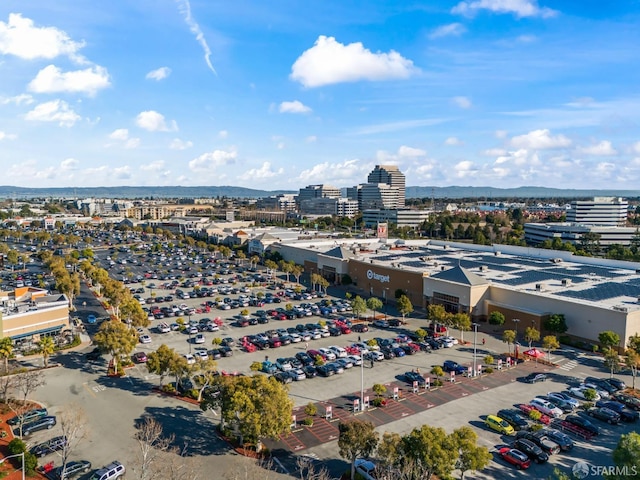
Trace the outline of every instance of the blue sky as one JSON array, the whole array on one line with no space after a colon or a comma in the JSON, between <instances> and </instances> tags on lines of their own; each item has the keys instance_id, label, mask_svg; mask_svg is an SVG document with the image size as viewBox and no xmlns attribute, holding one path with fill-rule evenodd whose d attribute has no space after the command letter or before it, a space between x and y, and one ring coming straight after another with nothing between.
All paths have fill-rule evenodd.
<instances>
[{"instance_id":1,"label":"blue sky","mask_svg":"<svg viewBox=\"0 0 640 480\"><path fill-rule=\"evenodd\" d=\"M5 185L43 187L146 185L231 185L270 190L290 190L321 183L342 187L363 183L375 164L396 164L407 175L407 186L530 186L638 189L640 172L640 3L636 0L618 0L614 2L541 0L384 1L288 0L112 0L3 0L0 4L0 161Z\"/></svg>"}]
</instances>

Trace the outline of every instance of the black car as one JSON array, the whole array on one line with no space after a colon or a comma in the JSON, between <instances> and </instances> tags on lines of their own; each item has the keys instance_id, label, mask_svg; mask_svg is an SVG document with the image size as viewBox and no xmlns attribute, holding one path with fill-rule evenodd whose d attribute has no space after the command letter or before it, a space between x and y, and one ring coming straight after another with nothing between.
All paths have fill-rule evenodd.
<instances>
[{"instance_id":1,"label":"black car","mask_svg":"<svg viewBox=\"0 0 640 480\"><path fill-rule=\"evenodd\" d=\"M423 388L426 384L426 380L425 379L421 374L414 371L408 371L403 374L403 375L405 379L408 383L413 384L413 382L418 382L418 386Z\"/></svg>"},{"instance_id":2,"label":"black car","mask_svg":"<svg viewBox=\"0 0 640 480\"><path fill-rule=\"evenodd\" d=\"M34 446L29 451L34 455L38 457L43 457L50 453L63 449L67 444L67 440L65 436L56 436L47 441L41 443Z\"/></svg>"},{"instance_id":3,"label":"black car","mask_svg":"<svg viewBox=\"0 0 640 480\"><path fill-rule=\"evenodd\" d=\"M619 391L625 390L627 387L624 381L620 380L616 378L605 378L604 381L610 384L614 387Z\"/></svg>"},{"instance_id":4,"label":"black car","mask_svg":"<svg viewBox=\"0 0 640 480\"><path fill-rule=\"evenodd\" d=\"M522 416L518 410L510 409L503 409L497 412L497 416L503 419L513 427L515 431L528 430L530 427L529 423L524 416Z\"/></svg>"},{"instance_id":5,"label":"black car","mask_svg":"<svg viewBox=\"0 0 640 480\"><path fill-rule=\"evenodd\" d=\"M416 343L419 345L421 351L427 352L428 353L432 351L432 346L427 342L420 342Z\"/></svg>"},{"instance_id":6,"label":"black car","mask_svg":"<svg viewBox=\"0 0 640 480\"><path fill-rule=\"evenodd\" d=\"M57 424L55 416L44 416L26 423L22 427L22 436L27 436L34 432L46 429L50 429ZM21 428L19 427L14 430L14 434L19 437Z\"/></svg>"},{"instance_id":7,"label":"black car","mask_svg":"<svg viewBox=\"0 0 640 480\"><path fill-rule=\"evenodd\" d=\"M519 431L515 434L517 439L523 438L532 442L542 449L543 451L549 455L551 455L559 453L561 449L560 445L555 442L542 433L538 432Z\"/></svg>"},{"instance_id":8,"label":"black car","mask_svg":"<svg viewBox=\"0 0 640 480\"><path fill-rule=\"evenodd\" d=\"M565 433L555 429L548 428L536 432L536 434L542 434L546 436L551 440L558 444L562 451L569 451L574 447L574 443L572 439Z\"/></svg>"},{"instance_id":9,"label":"black car","mask_svg":"<svg viewBox=\"0 0 640 480\"><path fill-rule=\"evenodd\" d=\"M21 422L26 423L39 418L46 416L48 412L46 408L41 408L37 409L33 409L26 412L21 415L18 415L8 419L6 423L11 426L15 426L20 424Z\"/></svg>"},{"instance_id":10,"label":"black car","mask_svg":"<svg viewBox=\"0 0 640 480\"><path fill-rule=\"evenodd\" d=\"M294 380L293 379L287 372L276 372L273 376L277 381L284 384L290 383Z\"/></svg>"},{"instance_id":11,"label":"black car","mask_svg":"<svg viewBox=\"0 0 640 480\"><path fill-rule=\"evenodd\" d=\"M548 461L549 455L543 451L540 447L531 441L523 438L519 438L513 443L513 447L522 452L526 455L532 460L538 463L543 463Z\"/></svg>"},{"instance_id":12,"label":"black car","mask_svg":"<svg viewBox=\"0 0 640 480\"><path fill-rule=\"evenodd\" d=\"M408 345L401 345L400 348L404 351L406 355L414 355L417 351L412 348Z\"/></svg>"},{"instance_id":13,"label":"black car","mask_svg":"<svg viewBox=\"0 0 640 480\"><path fill-rule=\"evenodd\" d=\"M634 422L640 418L640 413L636 411L626 408L624 404L620 402L608 400L600 400L596 403L596 407L602 407L607 408L619 414L622 420L626 422Z\"/></svg>"},{"instance_id":14,"label":"black car","mask_svg":"<svg viewBox=\"0 0 640 480\"><path fill-rule=\"evenodd\" d=\"M631 409L635 411L640 411L640 398L635 397L619 392L613 395L614 399L619 402L624 404L626 407Z\"/></svg>"},{"instance_id":15,"label":"black car","mask_svg":"<svg viewBox=\"0 0 640 480\"><path fill-rule=\"evenodd\" d=\"M79 461L72 461L67 463L65 467L63 473L63 467L61 466L55 468L50 476L55 480L67 479L75 477L82 473L86 473L91 470L92 466L91 462L83 460Z\"/></svg>"},{"instance_id":16,"label":"black car","mask_svg":"<svg viewBox=\"0 0 640 480\"><path fill-rule=\"evenodd\" d=\"M593 407L587 410L587 414L591 417L595 418L601 421L611 424L619 424L621 419L620 415L614 411L604 407Z\"/></svg>"},{"instance_id":17,"label":"black car","mask_svg":"<svg viewBox=\"0 0 640 480\"><path fill-rule=\"evenodd\" d=\"M564 421L589 433L593 435L599 435L599 428L585 418L581 416L577 415L568 415Z\"/></svg>"},{"instance_id":18,"label":"black car","mask_svg":"<svg viewBox=\"0 0 640 480\"><path fill-rule=\"evenodd\" d=\"M233 356L233 351L230 347L226 346L222 346L218 348L220 352L223 357L228 357Z\"/></svg>"},{"instance_id":19,"label":"black car","mask_svg":"<svg viewBox=\"0 0 640 480\"><path fill-rule=\"evenodd\" d=\"M533 372L522 378L522 381L526 383L536 383L538 382L547 380L547 375L543 373L535 372Z\"/></svg>"},{"instance_id":20,"label":"black car","mask_svg":"<svg viewBox=\"0 0 640 480\"><path fill-rule=\"evenodd\" d=\"M313 378L317 376L318 372L315 366L311 365L305 365L302 369L305 374L307 378Z\"/></svg>"},{"instance_id":21,"label":"black car","mask_svg":"<svg viewBox=\"0 0 640 480\"><path fill-rule=\"evenodd\" d=\"M317 372L320 376L327 377L331 376L335 374L335 371L331 367L326 364L315 367L316 368Z\"/></svg>"},{"instance_id":22,"label":"black car","mask_svg":"<svg viewBox=\"0 0 640 480\"><path fill-rule=\"evenodd\" d=\"M619 388L617 388L610 383L604 379L592 377L585 377L584 383L592 384L596 386L600 389L605 391L609 393L610 395L617 392Z\"/></svg>"},{"instance_id":23,"label":"black car","mask_svg":"<svg viewBox=\"0 0 640 480\"><path fill-rule=\"evenodd\" d=\"M315 362L313 358L312 358L305 352L299 352L296 354L296 358L304 365L302 366L314 365Z\"/></svg>"},{"instance_id":24,"label":"black car","mask_svg":"<svg viewBox=\"0 0 640 480\"><path fill-rule=\"evenodd\" d=\"M328 330L330 334L330 336L338 336L342 335L342 331L338 328L334 327L330 327Z\"/></svg>"},{"instance_id":25,"label":"black car","mask_svg":"<svg viewBox=\"0 0 640 480\"><path fill-rule=\"evenodd\" d=\"M388 346L384 346L386 347L382 347L380 350L383 355L385 359L391 359L396 357L396 356L392 348Z\"/></svg>"}]
</instances>

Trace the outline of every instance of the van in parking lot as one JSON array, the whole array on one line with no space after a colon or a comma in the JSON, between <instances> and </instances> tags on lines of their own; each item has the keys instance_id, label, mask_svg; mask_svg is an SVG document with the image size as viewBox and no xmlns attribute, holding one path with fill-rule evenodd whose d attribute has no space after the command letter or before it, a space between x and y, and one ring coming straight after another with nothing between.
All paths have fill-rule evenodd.
<instances>
[{"instance_id":1,"label":"van in parking lot","mask_svg":"<svg viewBox=\"0 0 640 480\"><path fill-rule=\"evenodd\" d=\"M90 480L114 480L118 478L123 477L125 473L125 467L119 461L114 461L108 465L96 471L90 478Z\"/></svg>"}]
</instances>

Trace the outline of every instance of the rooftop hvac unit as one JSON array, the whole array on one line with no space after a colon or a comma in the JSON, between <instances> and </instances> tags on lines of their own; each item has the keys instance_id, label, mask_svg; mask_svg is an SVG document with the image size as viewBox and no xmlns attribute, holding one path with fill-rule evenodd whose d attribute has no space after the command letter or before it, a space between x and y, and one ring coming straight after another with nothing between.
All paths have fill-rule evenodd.
<instances>
[{"instance_id":1,"label":"rooftop hvac unit","mask_svg":"<svg viewBox=\"0 0 640 480\"><path fill-rule=\"evenodd\" d=\"M442 266L440 267L441 271L444 271L446 267L444 266Z\"/></svg>"},{"instance_id":2,"label":"rooftop hvac unit","mask_svg":"<svg viewBox=\"0 0 640 480\"><path fill-rule=\"evenodd\" d=\"M640 269L636 269L636 274L640 274Z\"/></svg>"},{"instance_id":3,"label":"rooftop hvac unit","mask_svg":"<svg viewBox=\"0 0 640 480\"><path fill-rule=\"evenodd\" d=\"M480 271L483 272L487 271L488 269L489 268L485 265L481 265L479 268Z\"/></svg>"},{"instance_id":4,"label":"rooftop hvac unit","mask_svg":"<svg viewBox=\"0 0 640 480\"><path fill-rule=\"evenodd\" d=\"M562 278L561 283L563 286L567 286L571 284L571 279L563 279Z\"/></svg>"},{"instance_id":5,"label":"rooftop hvac unit","mask_svg":"<svg viewBox=\"0 0 640 480\"><path fill-rule=\"evenodd\" d=\"M448 250L449 249L449 245L445 245L442 247L446 250Z\"/></svg>"},{"instance_id":6,"label":"rooftop hvac unit","mask_svg":"<svg viewBox=\"0 0 640 480\"><path fill-rule=\"evenodd\" d=\"M613 309L619 311L623 312L627 312L628 310L629 309L625 306L614 306Z\"/></svg>"},{"instance_id":7,"label":"rooftop hvac unit","mask_svg":"<svg viewBox=\"0 0 640 480\"><path fill-rule=\"evenodd\" d=\"M494 256L499 256L501 255L501 251L495 251L494 254Z\"/></svg>"},{"instance_id":8,"label":"rooftop hvac unit","mask_svg":"<svg viewBox=\"0 0 640 480\"><path fill-rule=\"evenodd\" d=\"M640 303L640 297L638 297L638 303Z\"/></svg>"},{"instance_id":9,"label":"rooftop hvac unit","mask_svg":"<svg viewBox=\"0 0 640 480\"><path fill-rule=\"evenodd\" d=\"M539 283L536 283L535 286L536 291L542 291L543 289L543 284Z\"/></svg>"}]
</instances>

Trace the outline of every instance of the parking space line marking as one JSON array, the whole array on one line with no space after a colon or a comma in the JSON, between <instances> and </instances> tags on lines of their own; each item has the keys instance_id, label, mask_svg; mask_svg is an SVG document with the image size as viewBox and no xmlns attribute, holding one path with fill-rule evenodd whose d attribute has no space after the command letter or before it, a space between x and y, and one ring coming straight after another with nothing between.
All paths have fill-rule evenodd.
<instances>
[{"instance_id":1,"label":"parking space line marking","mask_svg":"<svg viewBox=\"0 0 640 480\"><path fill-rule=\"evenodd\" d=\"M87 382L85 382L84 381L83 386L87 392L91 394L94 398L97 398L96 394L90 389Z\"/></svg>"}]
</instances>

